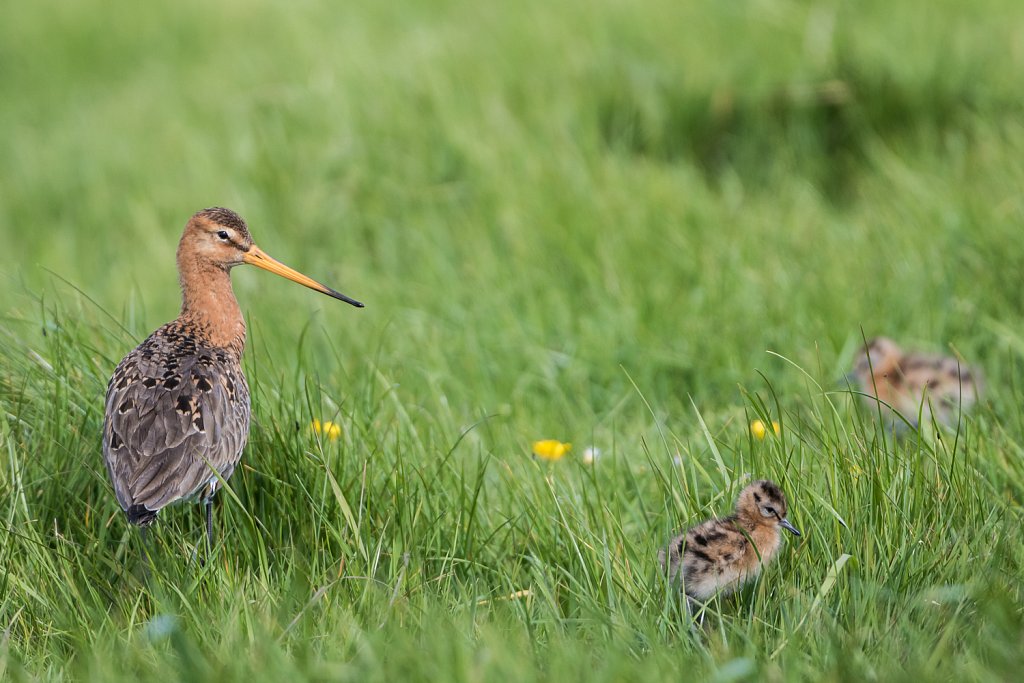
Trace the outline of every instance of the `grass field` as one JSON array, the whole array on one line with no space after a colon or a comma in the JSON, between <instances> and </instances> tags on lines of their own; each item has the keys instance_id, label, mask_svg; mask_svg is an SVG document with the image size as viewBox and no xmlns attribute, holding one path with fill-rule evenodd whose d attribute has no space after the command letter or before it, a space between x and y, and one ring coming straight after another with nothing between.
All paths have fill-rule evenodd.
<instances>
[{"instance_id":1,"label":"grass field","mask_svg":"<svg viewBox=\"0 0 1024 683\"><path fill-rule=\"evenodd\" d=\"M300 2L147 3L86 1L8 4L0 22L0 506L0 679L23 680L623 681L628 680L1017 680L1024 662L1024 100L1024 4L1011 0L650 2ZM103 392L117 360L179 308L173 252L190 213L215 204L239 210L266 252L368 304L361 312L251 268L235 270L235 290L250 321L245 366L253 392L254 424L243 464L216 505L217 545L203 567L190 561L203 529L199 508L179 505L160 515L149 574L108 482L99 451ZM706 633L692 635L677 597L657 566L656 551L677 528L728 510L747 476L779 480L790 499L790 519L805 532L754 585L712 604ZM882 333L930 351L956 352L985 370L988 392L958 431L892 441L840 382L861 339ZM529 444L544 437L573 442L571 454L554 464L532 459ZM755 440L747 427L752 418L781 421L781 437ZM312 419L338 423L337 439L317 437ZM580 458L588 445L602 452L593 465Z\"/></svg>"}]
</instances>

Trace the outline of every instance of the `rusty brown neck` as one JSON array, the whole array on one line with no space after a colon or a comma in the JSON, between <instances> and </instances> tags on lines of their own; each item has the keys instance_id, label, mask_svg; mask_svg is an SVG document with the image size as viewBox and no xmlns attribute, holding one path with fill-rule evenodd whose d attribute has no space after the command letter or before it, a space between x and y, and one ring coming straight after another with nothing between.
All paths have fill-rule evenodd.
<instances>
[{"instance_id":1,"label":"rusty brown neck","mask_svg":"<svg viewBox=\"0 0 1024 683\"><path fill-rule=\"evenodd\" d=\"M179 319L194 330L207 343L214 347L227 349L240 359L244 348L246 331L244 319L233 292L229 271L221 266L195 260L187 263L179 262L179 278L182 291L182 307Z\"/></svg>"}]
</instances>

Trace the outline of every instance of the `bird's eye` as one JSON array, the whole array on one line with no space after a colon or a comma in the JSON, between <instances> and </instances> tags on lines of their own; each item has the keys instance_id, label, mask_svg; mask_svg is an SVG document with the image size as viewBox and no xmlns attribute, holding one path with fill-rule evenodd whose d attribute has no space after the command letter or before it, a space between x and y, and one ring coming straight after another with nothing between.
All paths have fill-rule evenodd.
<instances>
[{"instance_id":1,"label":"bird's eye","mask_svg":"<svg viewBox=\"0 0 1024 683\"><path fill-rule=\"evenodd\" d=\"M776 514L775 508L768 506L765 507L765 513L766 511L767 515L772 516Z\"/></svg>"},{"instance_id":2,"label":"bird's eye","mask_svg":"<svg viewBox=\"0 0 1024 683\"><path fill-rule=\"evenodd\" d=\"M229 238L229 234L226 230L221 230L217 232L217 237L222 240L227 241Z\"/></svg>"}]
</instances>

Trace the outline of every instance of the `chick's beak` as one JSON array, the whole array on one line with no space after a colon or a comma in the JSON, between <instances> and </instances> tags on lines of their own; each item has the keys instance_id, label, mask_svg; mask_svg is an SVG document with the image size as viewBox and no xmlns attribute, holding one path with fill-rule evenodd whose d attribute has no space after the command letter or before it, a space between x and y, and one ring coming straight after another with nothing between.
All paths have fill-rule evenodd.
<instances>
[{"instance_id":1,"label":"chick's beak","mask_svg":"<svg viewBox=\"0 0 1024 683\"><path fill-rule=\"evenodd\" d=\"M794 526L785 518L780 519L780 526L791 532L793 534L797 536L801 536L801 532Z\"/></svg>"},{"instance_id":2,"label":"chick's beak","mask_svg":"<svg viewBox=\"0 0 1024 683\"><path fill-rule=\"evenodd\" d=\"M252 245L242 258L244 262L266 270L303 285L309 288L350 304L356 307L363 307L365 305L320 283L272 258L255 245Z\"/></svg>"}]
</instances>

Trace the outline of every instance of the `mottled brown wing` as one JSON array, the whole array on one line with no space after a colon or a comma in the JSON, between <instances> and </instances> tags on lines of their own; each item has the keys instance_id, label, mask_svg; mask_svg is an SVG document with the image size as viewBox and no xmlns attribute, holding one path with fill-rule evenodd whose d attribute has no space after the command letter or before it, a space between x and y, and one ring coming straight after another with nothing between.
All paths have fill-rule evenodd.
<instances>
[{"instance_id":1,"label":"mottled brown wing","mask_svg":"<svg viewBox=\"0 0 1024 683\"><path fill-rule=\"evenodd\" d=\"M977 401L978 393L977 379L971 368L961 365L957 358L911 354L903 362L901 379L903 383L901 392L894 392L893 404L897 411L916 428L919 412L926 424L930 423L933 417L940 423L950 427L955 426L962 412L968 412Z\"/></svg>"},{"instance_id":2,"label":"mottled brown wing","mask_svg":"<svg viewBox=\"0 0 1024 683\"><path fill-rule=\"evenodd\" d=\"M170 343L159 330L119 363L108 387L103 442L104 457L119 503L129 514L157 510L175 501L195 495L209 484L215 489L217 480L213 468L225 479L231 475L247 439L250 419L249 392L239 365L222 350Z\"/></svg>"},{"instance_id":3,"label":"mottled brown wing","mask_svg":"<svg viewBox=\"0 0 1024 683\"><path fill-rule=\"evenodd\" d=\"M685 536L685 544L680 543L680 550L683 554L680 564L681 574L687 594L702 600L720 590L729 590L732 584L746 571L749 560L747 551L749 544L747 537L739 528L734 517L708 520L690 529Z\"/></svg>"}]
</instances>

